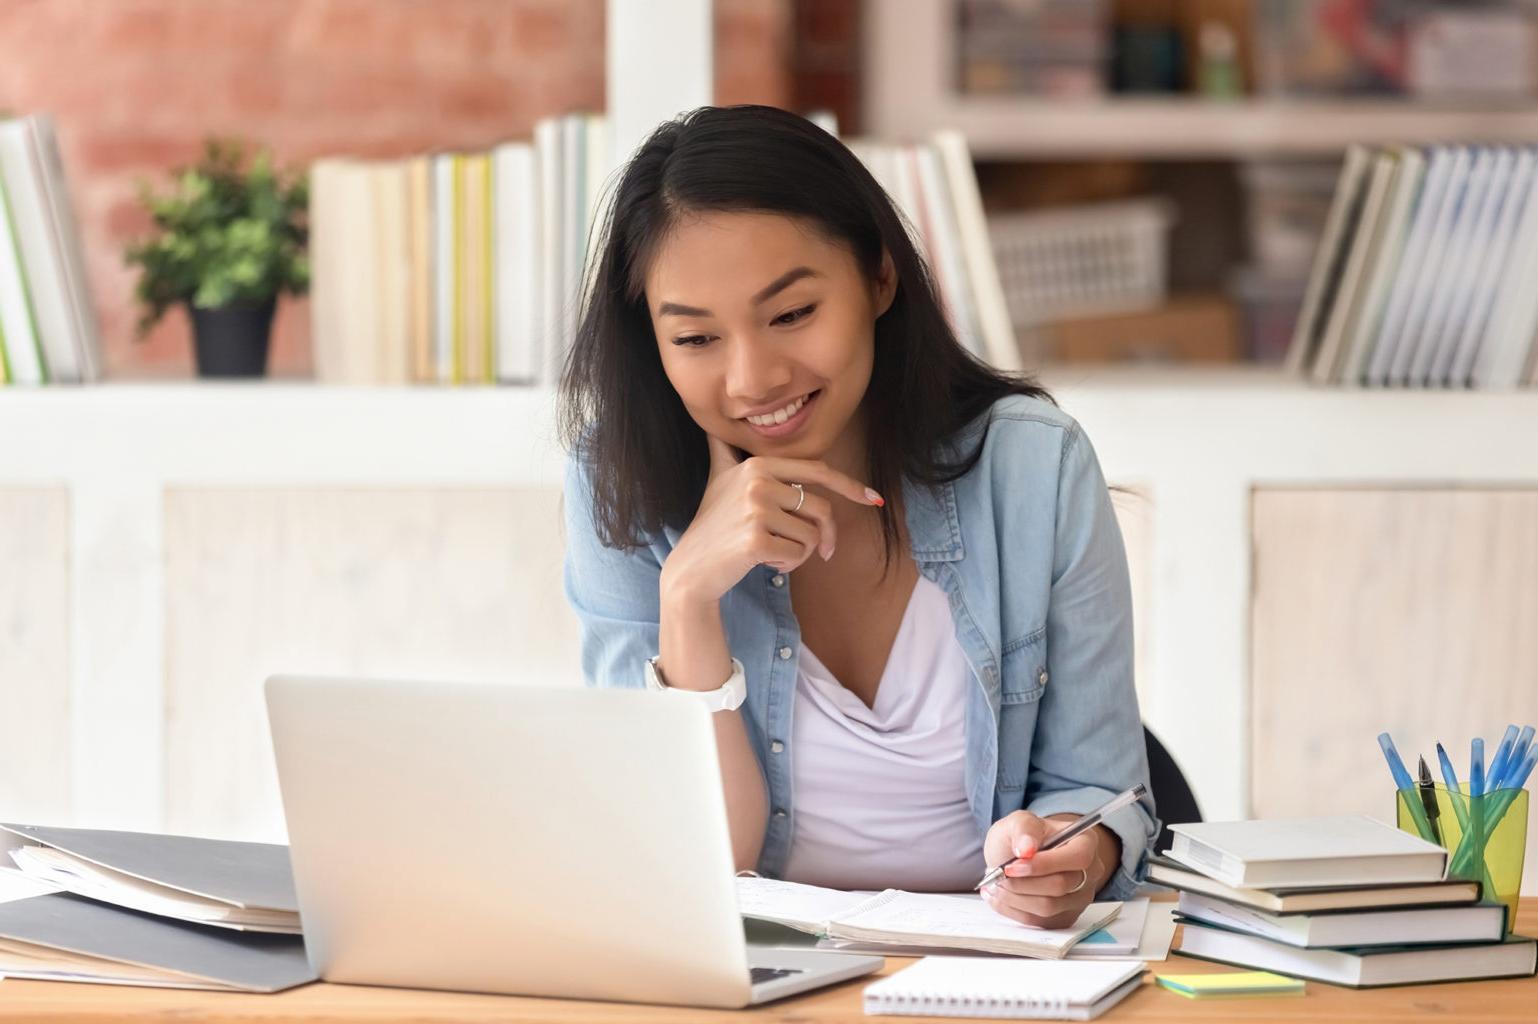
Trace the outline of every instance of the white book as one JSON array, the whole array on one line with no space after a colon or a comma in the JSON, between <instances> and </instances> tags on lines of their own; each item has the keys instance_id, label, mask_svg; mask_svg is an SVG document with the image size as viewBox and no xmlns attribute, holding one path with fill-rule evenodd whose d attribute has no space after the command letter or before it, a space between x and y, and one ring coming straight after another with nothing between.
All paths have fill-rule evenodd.
<instances>
[{"instance_id":1,"label":"white book","mask_svg":"<svg viewBox=\"0 0 1538 1024\"><path fill-rule=\"evenodd\" d=\"M1456 147L1447 179L1427 232L1422 240L1422 257L1406 294L1400 328L1379 382L1391 386L1401 386L1408 383L1409 367L1424 331L1431 301L1444 277L1452 235L1470 186L1475 151L1468 147Z\"/></svg>"},{"instance_id":2,"label":"white book","mask_svg":"<svg viewBox=\"0 0 1538 1024\"><path fill-rule=\"evenodd\" d=\"M1139 987L1144 970L1142 963L1090 963L1005 960L981 961L965 957L930 957L865 987L863 1003L866 1015L934 1016L1082 1020L1094 1020Z\"/></svg>"},{"instance_id":3,"label":"white book","mask_svg":"<svg viewBox=\"0 0 1538 1024\"><path fill-rule=\"evenodd\" d=\"M1505 904L1476 904L1467 906L1340 912L1277 914L1239 905L1215 897L1185 892L1179 898L1178 912L1183 916L1303 948L1355 947L1428 943L1499 942L1505 933Z\"/></svg>"},{"instance_id":4,"label":"white book","mask_svg":"<svg viewBox=\"0 0 1538 1024\"><path fill-rule=\"evenodd\" d=\"M938 152L932 144L920 144L915 149L920 189L933 226L933 267L938 281L941 300L954 332L962 346L980 359L986 358L962 259L954 204Z\"/></svg>"},{"instance_id":5,"label":"white book","mask_svg":"<svg viewBox=\"0 0 1538 1024\"><path fill-rule=\"evenodd\" d=\"M35 385L46 383L48 378L42 350L37 335L26 277L26 270L14 232L14 219L10 213L10 201L4 178L0 174L0 344L4 345L11 381L16 384Z\"/></svg>"},{"instance_id":6,"label":"white book","mask_svg":"<svg viewBox=\"0 0 1538 1024\"><path fill-rule=\"evenodd\" d=\"M89 382L101 379L103 362L100 332L83 251L82 240L69 189L53 117L44 112L25 119L35 138L37 155L42 167L42 182L52 209L52 223L57 233L67 290L70 300L82 380Z\"/></svg>"},{"instance_id":7,"label":"white book","mask_svg":"<svg viewBox=\"0 0 1538 1024\"><path fill-rule=\"evenodd\" d=\"M1177 951L1183 955L1351 987L1368 987L1505 977L1524 977L1534 974L1536 943L1516 935L1501 943L1335 949L1304 949L1256 936L1187 921Z\"/></svg>"},{"instance_id":8,"label":"white book","mask_svg":"<svg viewBox=\"0 0 1538 1024\"><path fill-rule=\"evenodd\" d=\"M832 938L921 946L932 950L963 949L1061 960L1075 943L1117 917L1121 903L1091 903L1071 927L1060 929L1033 928L1005 918L979 899L958 895L911 893L891 888L877 894L855 893L756 877L740 877L736 880L739 911L745 917L775 922L800 931Z\"/></svg>"},{"instance_id":9,"label":"white book","mask_svg":"<svg viewBox=\"0 0 1538 1024\"><path fill-rule=\"evenodd\" d=\"M497 352L497 380L506 383L531 384L539 380L539 354L537 326L539 235L537 181L532 143L516 142L499 145L493 152L495 238L494 243L494 266L495 291L494 312Z\"/></svg>"},{"instance_id":10,"label":"white book","mask_svg":"<svg viewBox=\"0 0 1538 1024\"><path fill-rule=\"evenodd\" d=\"M541 361L539 383L553 387L557 382L552 375L552 367L556 366L563 351L562 295L564 291L562 214L566 184L560 118L547 118L535 123L534 144L538 178L537 190L540 228L540 296L538 308L537 335Z\"/></svg>"},{"instance_id":11,"label":"white book","mask_svg":"<svg viewBox=\"0 0 1538 1024\"><path fill-rule=\"evenodd\" d=\"M1381 232L1367 258L1366 282L1344 329L1345 353L1336 380L1351 385L1360 385L1373 351L1373 342L1381 324L1389 294L1401 266L1410 222L1425 179L1427 159L1420 149L1406 148L1401 150L1390 193L1381 221Z\"/></svg>"},{"instance_id":12,"label":"white book","mask_svg":"<svg viewBox=\"0 0 1538 1024\"><path fill-rule=\"evenodd\" d=\"M408 220L409 194L408 168L405 161L386 161L371 167L370 179L377 236L377 259L374 286L377 326L371 383L402 386L410 380L410 339L411 289L410 241Z\"/></svg>"},{"instance_id":13,"label":"white book","mask_svg":"<svg viewBox=\"0 0 1538 1024\"><path fill-rule=\"evenodd\" d=\"M1191 823L1170 826L1174 839L1166 856L1228 885L1251 888L1313 887L1422 882L1442 879L1446 865L1447 850L1420 838L1366 816L1336 816Z\"/></svg>"},{"instance_id":14,"label":"white book","mask_svg":"<svg viewBox=\"0 0 1538 1024\"><path fill-rule=\"evenodd\" d=\"M1404 330L1414 292L1420 285L1419 276L1426 259L1429 239L1442 208L1454 162L1463 150L1436 146L1431 153L1423 184L1414 207L1402 254L1371 345L1371 355L1362 377L1362 383L1371 386L1387 385L1389 372Z\"/></svg>"},{"instance_id":15,"label":"white book","mask_svg":"<svg viewBox=\"0 0 1538 1024\"><path fill-rule=\"evenodd\" d=\"M1538 155L1530 146L1518 149L1505 198L1475 274L1469 308L1463 317L1447 376L1447 384L1456 387L1467 386L1497 299L1500 284L1516 239L1516 232L1530 197L1535 173L1538 169Z\"/></svg>"},{"instance_id":16,"label":"white book","mask_svg":"<svg viewBox=\"0 0 1538 1024\"><path fill-rule=\"evenodd\" d=\"M52 221L53 213L33 132L25 118L0 122L0 173L4 178L15 245L20 253L38 342L41 349L48 383L81 383L83 376L76 329L74 306L60 242Z\"/></svg>"},{"instance_id":17,"label":"white book","mask_svg":"<svg viewBox=\"0 0 1538 1024\"><path fill-rule=\"evenodd\" d=\"M1538 290L1531 286L1538 271L1538 173L1534 173L1528 195L1501 278L1490 320L1478 348L1470 375L1471 387L1508 390L1518 385L1532 345L1535 327L1538 323Z\"/></svg>"},{"instance_id":18,"label":"white book","mask_svg":"<svg viewBox=\"0 0 1538 1024\"><path fill-rule=\"evenodd\" d=\"M1435 276L1426 302L1425 313L1410 354L1404 382L1411 387L1425 387L1430 381L1431 368L1441 347L1455 296L1469 272L1472 244L1488 214L1489 202L1501 151L1487 146L1474 151L1466 186L1453 214L1441 269Z\"/></svg>"},{"instance_id":19,"label":"white book","mask_svg":"<svg viewBox=\"0 0 1538 1024\"><path fill-rule=\"evenodd\" d=\"M1332 303L1334 286L1359 212L1370 164L1369 151L1364 145L1354 144L1347 148L1318 247L1310 271L1293 336L1284 360L1284 372L1301 375L1310 365L1326 318Z\"/></svg>"},{"instance_id":20,"label":"white book","mask_svg":"<svg viewBox=\"0 0 1538 1024\"><path fill-rule=\"evenodd\" d=\"M458 303L458 240L459 220L455 204L456 181L456 162L454 154L440 153L432 156L433 234L433 370L438 383L452 383L454 379L454 356Z\"/></svg>"},{"instance_id":21,"label":"white book","mask_svg":"<svg viewBox=\"0 0 1538 1024\"><path fill-rule=\"evenodd\" d=\"M947 130L936 134L932 139L944 167L955 208L963 255L988 361L997 369L1008 373L1023 370L1023 361L998 274L974 169L965 138L959 131Z\"/></svg>"},{"instance_id":22,"label":"white book","mask_svg":"<svg viewBox=\"0 0 1538 1024\"><path fill-rule=\"evenodd\" d=\"M1381 233L1379 229L1399 158L1392 150L1374 154L1364 185L1360 208L1356 213L1348 242L1343 240L1344 258L1340 263L1336 280L1324 284L1323 290L1330 293L1327 313L1322 314L1323 324L1312 360L1311 376L1315 383L1324 384L1336 380L1347 328L1365 285L1365 272L1369 258Z\"/></svg>"},{"instance_id":23,"label":"white book","mask_svg":"<svg viewBox=\"0 0 1538 1024\"><path fill-rule=\"evenodd\" d=\"M1516 189L1521 188L1519 170L1522 152L1504 145L1496 153L1483 210L1473 227L1466 255L1452 284L1453 298L1427 374L1427 383L1434 387L1462 387L1464 380L1453 376L1465 329L1479 311L1484 295L1484 281L1498 265L1490 261L1509 212L1516 204Z\"/></svg>"},{"instance_id":24,"label":"white book","mask_svg":"<svg viewBox=\"0 0 1538 1024\"><path fill-rule=\"evenodd\" d=\"M558 319L560 326L557 346L547 350L548 361L545 370L545 377L553 387L558 384L566 353L570 348L577 324L578 294L582 280L585 246L587 133L582 115L572 114L561 118L562 175L561 208L561 272Z\"/></svg>"}]
</instances>

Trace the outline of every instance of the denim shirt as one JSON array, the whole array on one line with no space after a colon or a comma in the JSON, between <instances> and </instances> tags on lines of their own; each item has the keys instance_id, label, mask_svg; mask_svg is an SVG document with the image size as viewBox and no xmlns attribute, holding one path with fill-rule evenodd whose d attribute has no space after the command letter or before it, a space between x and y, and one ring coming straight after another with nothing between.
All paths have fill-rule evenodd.
<instances>
[{"instance_id":1,"label":"denim shirt","mask_svg":"<svg viewBox=\"0 0 1538 1024\"><path fill-rule=\"evenodd\" d=\"M1123 542L1096 454L1077 422L1047 401L1010 394L948 441L948 457L969 453L986 427L985 447L977 464L959 480L933 487L904 480L902 506L917 569L947 592L954 629L971 671L964 719L966 796L981 837L997 819L1022 808L1039 815L1089 811L1148 776L1145 744L1134 686L1131 594ZM641 687L644 661L659 652L660 568L680 536L671 526L630 552L604 547L596 536L586 469L574 458L568 461L565 503L565 593L580 622L582 670L589 686ZM800 634L786 574L758 565L722 597L720 608L730 650L745 666L748 694L743 710L751 743L765 779L770 811L757 871L780 878L789 855L797 811L792 788L793 712ZM1158 826L1151 797L1104 819L1121 841L1121 864L1098 895L1103 899L1128 899L1141 879Z\"/></svg>"}]
</instances>

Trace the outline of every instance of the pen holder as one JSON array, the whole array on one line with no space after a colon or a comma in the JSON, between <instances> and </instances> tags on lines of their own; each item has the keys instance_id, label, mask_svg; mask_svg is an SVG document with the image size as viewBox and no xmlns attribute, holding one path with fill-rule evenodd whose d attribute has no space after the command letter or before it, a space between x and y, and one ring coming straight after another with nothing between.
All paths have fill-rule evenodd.
<instances>
[{"instance_id":1,"label":"pen holder","mask_svg":"<svg viewBox=\"0 0 1538 1024\"><path fill-rule=\"evenodd\" d=\"M1530 795L1525 789L1505 788L1476 797L1469 795L1466 785L1454 791L1440 785L1432 789L1437 815L1431 816L1419 789L1397 790L1396 811L1398 828L1437 843L1449 851L1447 877L1480 882L1482 903L1503 903L1507 908L1506 929L1509 934L1514 926L1523 867Z\"/></svg>"}]
</instances>

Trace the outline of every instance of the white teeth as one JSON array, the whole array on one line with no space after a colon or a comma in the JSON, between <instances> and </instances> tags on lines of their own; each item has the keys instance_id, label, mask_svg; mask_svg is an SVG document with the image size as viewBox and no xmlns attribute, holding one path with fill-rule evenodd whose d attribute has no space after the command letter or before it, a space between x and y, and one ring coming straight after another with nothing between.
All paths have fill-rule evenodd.
<instances>
[{"instance_id":1,"label":"white teeth","mask_svg":"<svg viewBox=\"0 0 1538 1024\"><path fill-rule=\"evenodd\" d=\"M781 424L787 421L791 416L795 415L806 401L808 396L803 396L790 405L771 414L747 417L748 421L754 425L767 426Z\"/></svg>"}]
</instances>

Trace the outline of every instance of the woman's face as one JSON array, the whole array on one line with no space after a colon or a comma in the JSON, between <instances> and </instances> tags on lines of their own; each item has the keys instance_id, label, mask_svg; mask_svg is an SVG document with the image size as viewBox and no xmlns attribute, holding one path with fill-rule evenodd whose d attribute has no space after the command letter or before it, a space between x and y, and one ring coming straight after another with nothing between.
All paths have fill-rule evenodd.
<instances>
[{"instance_id":1,"label":"woman's face","mask_svg":"<svg viewBox=\"0 0 1538 1024\"><path fill-rule=\"evenodd\" d=\"M708 213L684 218L663 242L645 278L646 296L664 371L695 422L708 433L751 454L803 458L828 458L837 451L840 463L863 457L863 453L841 451L872 374L875 320L890 306L895 287L889 260L884 260L881 280L873 285L862 273L852 252L800 221L776 214Z\"/></svg>"}]
</instances>

